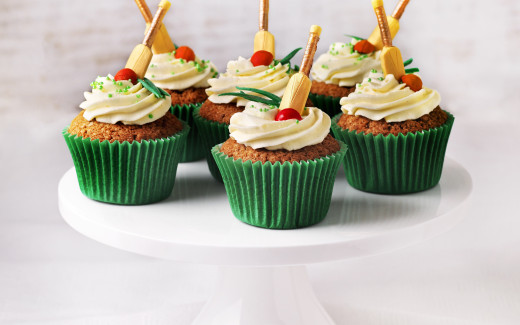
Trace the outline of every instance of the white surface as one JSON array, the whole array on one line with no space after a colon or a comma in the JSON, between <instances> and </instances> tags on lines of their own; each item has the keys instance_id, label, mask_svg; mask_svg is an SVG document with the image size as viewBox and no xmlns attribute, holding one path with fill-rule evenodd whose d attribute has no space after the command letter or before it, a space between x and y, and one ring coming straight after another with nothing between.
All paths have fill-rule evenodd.
<instances>
[{"instance_id":1,"label":"white surface","mask_svg":"<svg viewBox=\"0 0 520 325\"><path fill-rule=\"evenodd\" d=\"M335 323L323 308L314 294L305 266L288 266L284 267L222 267L219 272L218 280L215 292L191 325L287 325L291 324L306 325L335 325Z\"/></svg>"},{"instance_id":2,"label":"white surface","mask_svg":"<svg viewBox=\"0 0 520 325\"><path fill-rule=\"evenodd\" d=\"M163 261L117 250L91 240L71 229L60 216L57 204L58 180L73 164L60 132L79 110L82 94L96 75L117 71L137 41L141 41L144 25L132 1L1 0L0 7L0 138L0 324L47 325L170 325L173 317L179 325L190 325L211 293L211 289L216 280L216 268ZM455 115L456 119L448 147L448 156L461 163L473 177L474 189L468 207L468 216L451 230L437 237L406 249L362 259L311 265L309 274L317 296L334 319L352 319L351 324L372 325L517 325L520 321L520 223L518 208L520 176L520 149L518 145L518 122L520 118L520 94L518 90L520 41L520 2L515 0L487 1L412 1L404 14L397 42L405 57L413 57L426 85L441 92L443 106ZM212 59L222 71L228 59L250 54L256 24L257 1L229 0L175 0L165 22L175 40L192 47L201 57ZM375 26L369 1L350 1L272 0L270 27L277 39L277 51L283 54L304 43L309 24L320 24L323 28L318 53L322 53L332 41L346 40L342 34L366 35ZM385 1L390 9L396 1Z\"/></svg>"},{"instance_id":3,"label":"white surface","mask_svg":"<svg viewBox=\"0 0 520 325\"><path fill-rule=\"evenodd\" d=\"M66 172L59 184L58 195L60 211L65 220L74 228L88 237L117 248L145 255L185 262L224 265L283 265L316 263L376 254L425 240L454 225L465 215L458 209L470 195L472 188L471 178L463 166L450 159L446 159L441 183L428 191L407 195L391 196L366 193L350 188L342 172L337 175L330 208L324 221L312 227L292 230L269 230L250 226L235 219L231 211L224 188L213 181L204 161L180 165L173 193L169 198L156 204L140 206L122 206L98 202L86 198L80 191L74 168Z\"/></svg>"}]
</instances>

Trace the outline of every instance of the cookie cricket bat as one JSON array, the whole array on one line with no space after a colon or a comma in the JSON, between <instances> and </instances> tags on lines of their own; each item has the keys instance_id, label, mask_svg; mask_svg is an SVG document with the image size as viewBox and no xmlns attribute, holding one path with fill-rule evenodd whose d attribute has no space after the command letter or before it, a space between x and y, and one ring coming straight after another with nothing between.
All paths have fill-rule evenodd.
<instances>
[{"instance_id":1,"label":"cookie cricket bat","mask_svg":"<svg viewBox=\"0 0 520 325\"><path fill-rule=\"evenodd\" d=\"M287 108L291 108L297 111L301 115L302 115L312 83L308 76L311 68L321 32L321 27L313 24L311 27L308 41L301 65L300 71L292 76L289 81L281 101L280 110Z\"/></svg>"},{"instance_id":2,"label":"cookie cricket bat","mask_svg":"<svg viewBox=\"0 0 520 325\"><path fill-rule=\"evenodd\" d=\"M268 22L269 4L269 0L260 0L259 19L259 31L255 34L254 41L254 53L260 50L269 51L275 58L275 42L274 35L268 31Z\"/></svg>"},{"instance_id":3,"label":"cookie cricket bat","mask_svg":"<svg viewBox=\"0 0 520 325\"><path fill-rule=\"evenodd\" d=\"M138 78L143 79L153 55L151 48L159 28L162 24L162 21L166 13L171 6L170 2L166 0L162 0L159 5L159 7L145 35L143 42L134 48L124 68L130 68L136 73Z\"/></svg>"},{"instance_id":4,"label":"cookie cricket bat","mask_svg":"<svg viewBox=\"0 0 520 325\"><path fill-rule=\"evenodd\" d=\"M165 26L162 22L158 31L152 46L153 53L158 54L166 53L174 51L176 49L174 44L171 39ZM145 0L135 0L136 3L147 25L147 30L152 22L153 17L149 8L147 5Z\"/></svg>"},{"instance_id":5,"label":"cookie cricket bat","mask_svg":"<svg viewBox=\"0 0 520 325\"><path fill-rule=\"evenodd\" d=\"M403 75L405 75L405 70L400 50L396 47L392 46L392 39L386 16L384 8L383 0L372 0L372 5L376 15L383 45L383 48L380 55L381 65L386 76L388 74L393 74L396 80L400 80Z\"/></svg>"}]
</instances>

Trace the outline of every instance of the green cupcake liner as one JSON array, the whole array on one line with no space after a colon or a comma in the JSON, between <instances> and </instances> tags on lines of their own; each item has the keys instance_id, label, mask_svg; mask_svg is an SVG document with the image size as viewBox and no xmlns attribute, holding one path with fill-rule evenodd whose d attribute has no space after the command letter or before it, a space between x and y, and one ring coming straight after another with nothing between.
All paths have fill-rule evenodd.
<instances>
[{"instance_id":1,"label":"green cupcake liner","mask_svg":"<svg viewBox=\"0 0 520 325\"><path fill-rule=\"evenodd\" d=\"M331 155L319 159L297 162L273 163L267 163L236 160L220 152L220 145L213 146L212 153L221 172L232 211L236 218L248 224L259 227L273 229L290 229L306 227L318 223L324 219L329 209L335 178L341 162L347 150L347 146L340 141L341 147L339 151Z\"/></svg>"},{"instance_id":2,"label":"green cupcake liner","mask_svg":"<svg viewBox=\"0 0 520 325\"><path fill-rule=\"evenodd\" d=\"M138 205L152 203L166 198L171 194L175 181L177 168L189 131L189 126L183 122L183 130L169 137L155 140L144 140L140 142L134 141L130 143L126 141L122 143L115 141L111 143L107 141L92 140L68 133L68 126L62 132L66 143L71 153L76 171L81 192L90 199L110 203L126 205Z\"/></svg>"},{"instance_id":3,"label":"green cupcake liner","mask_svg":"<svg viewBox=\"0 0 520 325\"><path fill-rule=\"evenodd\" d=\"M313 93L309 93L309 98L315 106L319 108L330 116L332 117L341 112L341 108L340 101L341 97L335 97L315 94Z\"/></svg>"},{"instance_id":4,"label":"green cupcake liner","mask_svg":"<svg viewBox=\"0 0 520 325\"><path fill-rule=\"evenodd\" d=\"M194 104L172 105L171 110L170 108L171 113L181 120L187 123L190 127L190 131L187 138L185 148L181 154L181 158L180 162L188 162L195 161L201 159L205 157L205 151L201 141L199 133L194 121L193 116L193 111L198 108L203 104L201 103Z\"/></svg>"},{"instance_id":5,"label":"green cupcake liner","mask_svg":"<svg viewBox=\"0 0 520 325\"><path fill-rule=\"evenodd\" d=\"M217 144L224 142L229 138L229 125L227 124L208 120L200 116L200 106L193 113L193 117L197 126L206 156L208 167L212 176L219 182L223 182L221 174L211 153L211 148Z\"/></svg>"},{"instance_id":6,"label":"green cupcake liner","mask_svg":"<svg viewBox=\"0 0 520 325\"><path fill-rule=\"evenodd\" d=\"M341 115L339 114L333 118L331 128L336 138L346 143L349 149L344 159L344 167L347 180L352 187L363 191L384 194L402 194L423 191L436 185L440 181L448 139L454 122L454 116L447 112L448 116L446 123L436 128L420 132L385 136L380 134L376 136L342 129L337 123Z\"/></svg>"}]
</instances>

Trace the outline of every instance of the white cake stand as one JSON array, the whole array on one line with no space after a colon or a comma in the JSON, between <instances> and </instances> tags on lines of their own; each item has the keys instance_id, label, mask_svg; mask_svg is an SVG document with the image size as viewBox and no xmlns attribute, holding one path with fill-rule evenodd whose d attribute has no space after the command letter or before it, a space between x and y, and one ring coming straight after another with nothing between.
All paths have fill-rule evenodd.
<instances>
[{"instance_id":1,"label":"white cake stand","mask_svg":"<svg viewBox=\"0 0 520 325\"><path fill-rule=\"evenodd\" d=\"M440 184L432 189L421 193L393 196L369 194L352 189L347 183L342 170L337 177L330 208L326 219L316 226L297 230L267 230L246 225L233 217L223 185L212 179L204 162L180 164L174 191L167 200L147 206L120 206L92 201L81 194L74 169L67 171L59 183L59 210L69 225L86 236L105 244L134 253L182 262L220 265L219 281L214 294L192 325L330 325L335 324L315 297L305 265L377 254L403 247L425 240L454 226L464 215L460 209L472 191L471 177L461 165L447 158Z\"/></svg>"}]
</instances>

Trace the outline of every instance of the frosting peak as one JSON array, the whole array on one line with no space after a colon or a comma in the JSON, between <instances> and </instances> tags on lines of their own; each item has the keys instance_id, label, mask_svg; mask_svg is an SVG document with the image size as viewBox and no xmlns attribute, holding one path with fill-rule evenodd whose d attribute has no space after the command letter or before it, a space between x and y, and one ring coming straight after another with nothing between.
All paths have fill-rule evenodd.
<instances>
[{"instance_id":1,"label":"frosting peak","mask_svg":"<svg viewBox=\"0 0 520 325\"><path fill-rule=\"evenodd\" d=\"M362 81L372 69L381 69L380 57L380 50L369 54L362 54L353 50L353 47L358 41L353 39L350 43L345 43L337 42L330 45L328 52L321 55L314 64L311 71L312 78L317 81L346 87L350 87Z\"/></svg>"},{"instance_id":2,"label":"frosting peak","mask_svg":"<svg viewBox=\"0 0 520 325\"><path fill-rule=\"evenodd\" d=\"M95 81L91 84L92 88L92 92L85 92L84 96L86 100L78 105L85 110L83 117L90 121L95 118L98 122L114 124L118 122L129 125L141 125L152 122L164 116L171 106L171 97L168 95L163 98L158 98L151 92L142 86L140 82L134 85L129 80L119 81L115 81L112 75L105 77L97 77Z\"/></svg>"},{"instance_id":3,"label":"frosting peak","mask_svg":"<svg viewBox=\"0 0 520 325\"><path fill-rule=\"evenodd\" d=\"M209 61L201 60L197 58L193 61L188 62L183 59L176 59L171 51L170 53L154 54L150 65L145 76L159 87L166 89L177 90L183 90L190 87L199 88L209 87L208 79L215 77L218 73L215 66Z\"/></svg>"},{"instance_id":4,"label":"frosting peak","mask_svg":"<svg viewBox=\"0 0 520 325\"><path fill-rule=\"evenodd\" d=\"M288 73L289 69L289 64L283 64L279 63L273 66L273 62L268 66L260 65L255 67L248 58L239 57L238 60L228 62L226 71L217 78L207 80L211 87L206 90L210 101L217 104L224 103L229 103L236 102L236 106L245 106L248 100L235 96L219 96L219 94L230 92L238 92L236 86L255 88L270 92L280 97L282 96L289 80L290 76Z\"/></svg>"},{"instance_id":5,"label":"frosting peak","mask_svg":"<svg viewBox=\"0 0 520 325\"><path fill-rule=\"evenodd\" d=\"M329 132L331 123L330 117L315 107L309 107L305 109L301 121L294 119L282 121L275 121L274 119L278 111L277 107L255 102L248 102L243 112L234 114L231 118L229 129L231 137L239 143L252 147L253 149L264 148L270 150L276 150L280 149L291 150L297 150L304 147L320 143L323 141Z\"/></svg>"},{"instance_id":6,"label":"frosting peak","mask_svg":"<svg viewBox=\"0 0 520 325\"><path fill-rule=\"evenodd\" d=\"M388 122L398 122L416 119L431 112L439 105L441 98L437 91L424 87L420 90L415 92L409 88L406 84L398 82L393 75L389 74L385 77L382 73L375 72L371 72L368 77L360 84L356 85L356 90L347 97L343 97L340 101L343 113L356 116L360 115L368 118L372 120L379 120L384 118Z\"/></svg>"}]
</instances>

